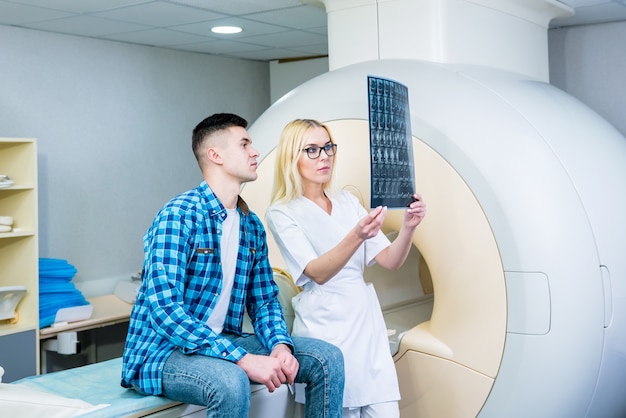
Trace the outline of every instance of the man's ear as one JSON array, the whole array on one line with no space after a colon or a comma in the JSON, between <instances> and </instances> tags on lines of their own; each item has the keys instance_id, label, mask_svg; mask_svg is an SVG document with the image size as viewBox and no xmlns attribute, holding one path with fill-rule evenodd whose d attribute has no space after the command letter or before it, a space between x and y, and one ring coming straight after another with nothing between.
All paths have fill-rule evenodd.
<instances>
[{"instance_id":1,"label":"man's ear","mask_svg":"<svg viewBox=\"0 0 626 418\"><path fill-rule=\"evenodd\" d=\"M208 160L215 164L222 164L222 157L220 153L214 148L211 147L206 150L206 153Z\"/></svg>"}]
</instances>

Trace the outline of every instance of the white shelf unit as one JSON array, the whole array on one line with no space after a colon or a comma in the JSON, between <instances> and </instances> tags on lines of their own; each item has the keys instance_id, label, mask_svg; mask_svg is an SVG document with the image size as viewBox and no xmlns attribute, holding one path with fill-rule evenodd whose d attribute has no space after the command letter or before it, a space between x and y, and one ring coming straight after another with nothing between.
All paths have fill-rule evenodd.
<instances>
[{"instance_id":1,"label":"white shelf unit","mask_svg":"<svg viewBox=\"0 0 626 418\"><path fill-rule=\"evenodd\" d=\"M34 371L38 374L39 354L39 331L38 222L37 169L37 146L35 138L0 138L0 174L6 175L15 182L12 186L0 188L0 216L9 216L13 218L13 230L9 232L0 232L0 287L21 285L26 287L26 294L17 306L15 319L0 321L0 344L7 350L0 350L0 361L8 374L18 357L22 357L21 364L16 365L14 376L19 378L22 374ZM14 347L18 340L22 345L26 340L28 347ZM13 358L6 358L11 351L15 354ZM31 355L31 339L33 351Z\"/></svg>"}]
</instances>

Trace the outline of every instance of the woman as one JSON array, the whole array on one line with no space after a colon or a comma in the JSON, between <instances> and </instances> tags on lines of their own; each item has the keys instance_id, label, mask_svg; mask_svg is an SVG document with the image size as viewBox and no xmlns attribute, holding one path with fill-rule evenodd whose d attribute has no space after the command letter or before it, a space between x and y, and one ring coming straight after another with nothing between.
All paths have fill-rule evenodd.
<instances>
[{"instance_id":1,"label":"woman","mask_svg":"<svg viewBox=\"0 0 626 418\"><path fill-rule=\"evenodd\" d=\"M390 352L385 323L373 286L364 282L363 275L364 265L378 264L392 270L400 268L409 253L414 231L425 215L425 207L420 195L414 195L414 200L406 210L402 227L392 244L381 231L387 209L379 206L368 213L353 195L344 191L332 194L330 189L337 147L328 128L319 122L305 119L291 121L283 130L278 148L272 203L267 213L267 223L280 249L289 271L298 285L304 288L292 301L296 316L293 328L293 335L316 337L335 344L343 351L345 368L344 417L370 417L391 418L399 416L398 401L400 397L395 367Z\"/></svg>"}]
</instances>

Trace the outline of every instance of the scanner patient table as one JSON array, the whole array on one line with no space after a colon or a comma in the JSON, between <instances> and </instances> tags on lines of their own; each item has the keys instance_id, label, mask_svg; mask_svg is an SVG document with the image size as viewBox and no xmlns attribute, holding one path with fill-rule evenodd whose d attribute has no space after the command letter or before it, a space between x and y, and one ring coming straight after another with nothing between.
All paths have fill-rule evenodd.
<instances>
[{"instance_id":1,"label":"scanner patient table","mask_svg":"<svg viewBox=\"0 0 626 418\"><path fill-rule=\"evenodd\" d=\"M138 417L205 417L204 406L188 405L159 396L143 396L132 390L120 386L122 358L117 358L103 362L47 374L25 378L10 384L0 384L0 410L17 412L20 417L37 416L57 417L78 416L89 418Z\"/></svg>"}]
</instances>

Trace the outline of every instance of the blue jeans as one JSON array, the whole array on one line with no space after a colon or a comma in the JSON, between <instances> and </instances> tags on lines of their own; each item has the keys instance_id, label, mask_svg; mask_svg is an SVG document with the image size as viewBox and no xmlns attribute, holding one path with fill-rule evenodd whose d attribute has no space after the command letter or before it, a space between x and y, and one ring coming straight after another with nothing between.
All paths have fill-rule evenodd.
<instances>
[{"instance_id":1,"label":"blue jeans","mask_svg":"<svg viewBox=\"0 0 626 418\"><path fill-rule=\"evenodd\" d=\"M229 361L201 355L185 355L177 350L168 359L163 368L163 395L171 399L185 403L207 406L207 418L247 418L250 405L250 381L243 369ZM292 337L295 345L295 356L299 363L299 369L295 381L307 384L305 391L306 400L305 407L305 418L340 418L342 414L344 383L344 372L343 357L341 351L333 345L317 339L302 337ZM255 335L239 336L225 333L221 335L226 337L252 354L269 355L268 351L263 346Z\"/></svg>"}]
</instances>

